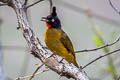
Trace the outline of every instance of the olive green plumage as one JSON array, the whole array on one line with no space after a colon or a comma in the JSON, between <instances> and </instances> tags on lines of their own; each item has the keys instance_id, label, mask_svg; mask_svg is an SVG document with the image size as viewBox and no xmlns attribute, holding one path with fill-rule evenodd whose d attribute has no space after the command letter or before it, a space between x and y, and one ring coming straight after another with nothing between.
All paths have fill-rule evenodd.
<instances>
[{"instance_id":1,"label":"olive green plumage","mask_svg":"<svg viewBox=\"0 0 120 80\"><path fill-rule=\"evenodd\" d=\"M47 47L54 53L57 55L58 55L64 58L67 62L72 63L76 66L79 67L76 61L74 50L73 46L69 38L65 32L61 29L61 24L59 18L57 16L56 9L57 8L53 7L53 13L50 15L46 17L45 16L43 21L47 22L46 23L47 28L44 35L44 39Z\"/></svg>"}]
</instances>

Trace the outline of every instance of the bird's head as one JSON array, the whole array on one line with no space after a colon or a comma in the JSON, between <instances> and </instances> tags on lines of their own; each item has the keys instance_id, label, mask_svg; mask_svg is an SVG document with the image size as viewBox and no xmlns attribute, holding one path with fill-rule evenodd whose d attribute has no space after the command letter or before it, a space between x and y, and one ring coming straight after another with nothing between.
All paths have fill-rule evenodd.
<instances>
[{"instance_id":1,"label":"bird's head","mask_svg":"<svg viewBox=\"0 0 120 80\"><path fill-rule=\"evenodd\" d=\"M56 11L56 7L54 6L51 14L46 17L42 17L42 20L40 21L45 21L46 23L47 28L61 28L61 23L57 15Z\"/></svg>"}]
</instances>

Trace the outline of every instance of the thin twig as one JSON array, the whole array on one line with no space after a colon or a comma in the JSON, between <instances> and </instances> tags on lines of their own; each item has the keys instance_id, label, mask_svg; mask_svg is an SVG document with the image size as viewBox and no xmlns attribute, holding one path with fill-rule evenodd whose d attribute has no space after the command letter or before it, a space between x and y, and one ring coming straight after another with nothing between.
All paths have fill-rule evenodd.
<instances>
[{"instance_id":1,"label":"thin twig","mask_svg":"<svg viewBox=\"0 0 120 80\"><path fill-rule=\"evenodd\" d=\"M40 64L42 65L38 66L34 73L33 72L32 77L31 75L29 80L32 80L36 74L37 72L44 64ZM64 58L63 58L58 62L61 63L62 63L62 62ZM55 54L53 54L49 57L51 57ZM49 70L48 68L47 72Z\"/></svg>"},{"instance_id":2,"label":"thin twig","mask_svg":"<svg viewBox=\"0 0 120 80\"><path fill-rule=\"evenodd\" d=\"M37 68L32 75L29 80L32 80L33 77L34 79L34 77L37 72L44 64L41 64L41 65L37 67Z\"/></svg>"},{"instance_id":3,"label":"thin twig","mask_svg":"<svg viewBox=\"0 0 120 80\"><path fill-rule=\"evenodd\" d=\"M34 75L28 75L30 76L19 77L13 80L22 80L32 77ZM37 72L34 76L38 75L39 74L50 70L48 69L46 70L44 70L40 72Z\"/></svg>"},{"instance_id":4,"label":"thin twig","mask_svg":"<svg viewBox=\"0 0 120 80\"><path fill-rule=\"evenodd\" d=\"M112 0L108 0L111 7L120 15L120 11L114 7L114 6L111 1Z\"/></svg>"},{"instance_id":5,"label":"thin twig","mask_svg":"<svg viewBox=\"0 0 120 80\"><path fill-rule=\"evenodd\" d=\"M32 75L29 80L32 80L37 72L44 64L41 64L41 65L37 67L37 68ZM49 58L55 55L56 54L53 54L48 57Z\"/></svg>"},{"instance_id":6,"label":"thin twig","mask_svg":"<svg viewBox=\"0 0 120 80\"><path fill-rule=\"evenodd\" d=\"M25 0L24 5L27 5L28 1L29 0Z\"/></svg>"},{"instance_id":7,"label":"thin twig","mask_svg":"<svg viewBox=\"0 0 120 80\"><path fill-rule=\"evenodd\" d=\"M70 2L65 1L67 0L58 0L60 1L56 3L56 5L60 5L61 7L69 9L79 14L81 14L81 13L85 15L86 15L86 9L80 7L70 3ZM92 12L92 14L93 18L94 18L101 21L114 25L116 26L114 27L119 27L120 25L119 19L118 21L116 21L114 20L105 16L96 14L97 13ZM56 1L57 0L55 0L55 1ZM104 0L104 1L105 1L106 0Z\"/></svg>"},{"instance_id":8,"label":"thin twig","mask_svg":"<svg viewBox=\"0 0 120 80\"><path fill-rule=\"evenodd\" d=\"M120 42L120 36L118 36L118 37L113 43L107 44L103 46L97 48L91 49L87 49L79 51L75 51L75 53L85 52L96 51L100 49L102 49L106 47L111 46L118 42L119 40Z\"/></svg>"},{"instance_id":9,"label":"thin twig","mask_svg":"<svg viewBox=\"0 0 120 80\"><path fill-rule=\"evenodd\" d=\"M115 50L106 54L102 56L100 56L95 59L84 66L81 68L83 69L90 65L91 64L104 57L112 54L116 52L120 51L120 49L116 49L118 50Z\"/></svg>"},{"instance_id":10,"label":"thin twig","mask_svg":"<svg viewBox=\"0 0 120 80\"><path fill-rule=\"evenodd\" d=\"M4 6L9 5L7 3L4 3L0 4L0 6Z\"/></svg>"},{"instance_id":11,"label":"thin twig","mask_svg":"<svg viewBox=\"0 0 120 80\"><path fill-rule=\"evenodd\" d=\"M25 9L29 8L42 1L45 1L43 0L39 0L35 2L25 7L27 8Z\"/></svg>"},{"instance_id":12,"label":"thin twig","mask_svg":"<svg viewBox=\"0 0 120 80\"><path fill-rule=\"evenodd\" d=\"M52 8L53 4L52 0L49 0L50 4L50 15L52 12Z\"/></svg>"}]
</instances>

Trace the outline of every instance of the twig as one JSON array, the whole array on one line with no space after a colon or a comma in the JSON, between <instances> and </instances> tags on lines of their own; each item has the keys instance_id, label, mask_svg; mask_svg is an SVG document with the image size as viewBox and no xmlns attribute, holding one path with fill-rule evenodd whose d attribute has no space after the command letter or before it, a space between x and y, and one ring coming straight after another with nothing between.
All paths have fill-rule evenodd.
<instances>
[{"instance_id":1,"label":"twig","mask_svg":"<svg viewBox=\"0 0 120 80\"><path fill-rule=\"evenodd\" d=\"M50 13L51 15L53 3L52 0L49 0L50 4Z\"/></svg>"},{"instance_id":2,"label":"twig","mask_svg":"<svg viewBox=\"0 0 120 80\"><path fill-rule=\"evenodd\" d=\"M28 1L29 0L25 0L24 5L27 5Z\"/></svg>"},{"instance_id":3,"label":"twig","mask_svg":"<svg viewBox=\"0 0 120 80\"><path fill-rule=\"evenodd\" d=\"M65 59L63 58L59 61L59 63L63 63L61 62Z\"/></svg>"},{"instance_id":4,"label":"twig","mask_svg":"<svg viewBox=\"0 0 120 80\"><path fill-rule=\"evenodd\" d=\"M33 77L34 79L34 77L37 72L44 64L41 64L41 65L37 67L37 68L30 78L29 80L32 80ZM56 54L52 54L49 58L55 55Z\"/></svg>"},{"instance_id":5,"label":"twig","mask_svg":"<svg viewBox=\"0 0 120 80\"><path fill-rule=\"evenodd\" d=\"M42 1L45 1L43 0L39 0L35 2L34 3L27 6L26 5L26 9L31 7Z\"/></svg>"},{"instance_id":6,"label":"twig","mask_svg":"<svg viewBox=\"0 0 120 80\"><path fill-rule=\"evenodd\" d=\"M81 68L83 69L90 65L91 64L104 57L112 54L116 52L120 51L120 49L116 49L118 50L115 50L106 54L102 56L100 56L95 59L84 66Z\"/></svg>"},{"instance_id":7,"label":"twig","mask_svg":"<svg viewBox=\"0 0 120 80\"><path fill-rule=\"evenodd\" d=\"M120 15L120 11L114 7L114 6L111 1L112 0L108 0L111 7Z\"/></svg>"},{"instance_id":8,"label":"twig","mask_svg":"<svg viewBox=\"0 0 120 80\"><path fill-rule=\"evenodd\" d=\"M113 43L107 44L103 46L97 48L91 49L87 49L79 51L75 51L75 53L86 52L94 51L105 48L106 47L112 46L113 45L119 41L120 41L120 36L118 36L118 37Z\"/></svg>"},{"instance_id":9,"label":"twig","mask_svg":"<svg viewBox=\"0 0 120 80\"><path fill-rule=\"evenodd\" d=\"M59 0L58 4L57 2L56 5L60 5L61 7L71 9L69 10L74 10L72 11L79 13L77 14L81 14L81 13L85 15L86 13L86 9L80 7L70 3L65 0ZM94 18L100 20L104 22L112 24L116 26L117 27L119 27L120 25L119 19L118 21L116 21L105 16L96 14L97 13L92 12L93 19ZM60 3L61 4L59 4L59 3Z\"/></svg>"},{"instance_id":10,"label":"twig","mask_svg":"<svg viewBox=\"0 0 120 80\"><path fill-rule=\"evenodd\" d=\"M4 3L0 4L0 6L4 6L9 5L7 3Z\"/></svg>"},{"instance_id":11,"label":"twig","mask_svg":"<svg viewBox=\"0 0 120 80\"><path fill-rule=\"evenodd\" d=\"M32 77L34 75L28 75L30 76L19 77L13 80L22 80ZM50 70L48 69L46 70L44 70L40 72L37 72L34 76L38 75L39 74Z\"/></svg>"},{"instance_id":12,"label":"twig","mask_svg":"<svg viewBox=\"0 0 120 80\"><path fill-rule=\"evenodd\" d=\"M30 78L29 80L32 80L37 72L44 64L41 64L41 65L37 67L37 68ZM59 63L63 63L61 62L65 59L63 58L59 61ZM53 54L49 57L51 57L55 54ZM48 68L47 72L49 70Z\"/></svg>"},{"instance_id":13,"label":"twig","mask_svg":"<svg viewBox=\"0 0 120 80\"><path fill-rule=\"evenodd\" d=\"M44 64L41 64L41 65L37 67L37 68L30 78L29 80L32 80L33 77L34 79L34 77L37 72Z\"/></svg>"}]
</instances>

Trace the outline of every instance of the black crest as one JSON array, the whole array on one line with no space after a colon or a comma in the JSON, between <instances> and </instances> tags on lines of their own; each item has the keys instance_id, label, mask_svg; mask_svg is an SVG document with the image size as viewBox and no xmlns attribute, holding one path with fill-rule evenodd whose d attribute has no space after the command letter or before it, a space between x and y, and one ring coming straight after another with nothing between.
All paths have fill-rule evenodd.
<instances>
[{"instance_id":1,"label":"black crest","mask_svg":"<svg viewBox=\"0 0 120 80\"><path fill-rule=\"evenodd\" d=\"M52 10L52 16L57 16L56 9L55 5Z\"/></svg>"}]
</instances>

